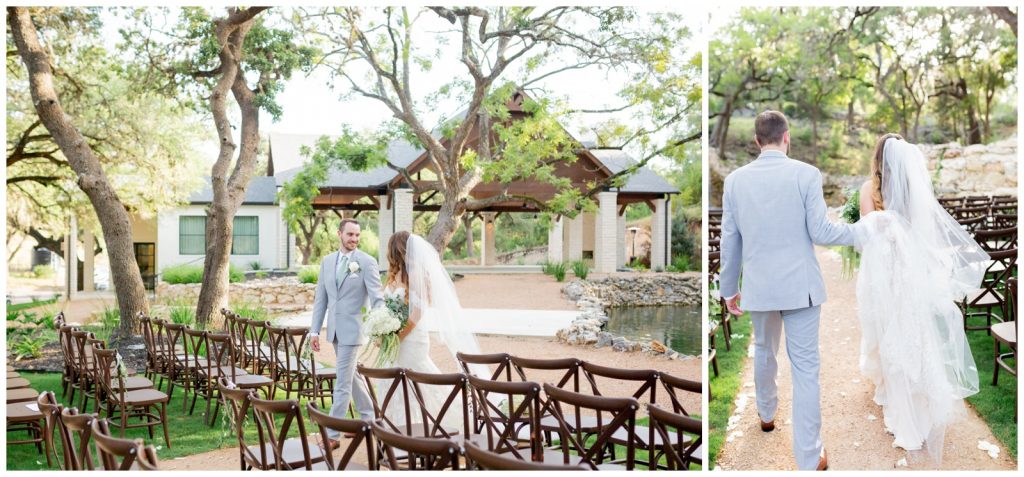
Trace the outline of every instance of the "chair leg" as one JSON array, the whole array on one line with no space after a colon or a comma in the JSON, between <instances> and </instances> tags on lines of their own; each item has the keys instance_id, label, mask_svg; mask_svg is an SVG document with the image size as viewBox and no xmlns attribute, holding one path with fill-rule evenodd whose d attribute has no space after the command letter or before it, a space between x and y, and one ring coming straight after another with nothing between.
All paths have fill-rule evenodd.
<instances>
[{"instance_id":1,"label":"chair leg","mask_svg":"<svg viewBox=\"0 0 1024 477\"><path fill-rule=\"evenodd\" d=\"M124 438L127 425L127 418L129 409L126 405L121 408L121 425L120 436L122 439Z\"/></svg>"},{"instance_id":2,"label":"chair leg","mask_svg":"<svg viewBox=\"0 0 1024 477\"><path fill-rule=\"evenodd\" d=\"M145 410L146 416L145 416L147 427L148 432L150 440L152 441L154 437L154 433L153 428L155 424L153 420L153 415L150 408L152 406L146 406Z\"/></svg>"},{"instance_id":3,"label":"chair leg","mask_svg":"<svg viewBox=\"0 0 1024 477\"><path fill-rule=\"evenodd\" d=\"M994 340L994 368L992 384L993 386L997 386L999 370L1001 366L999 362L1000 354L1000 344L998 340Z\"/></svg>"},{"instance_id":4,"label":"chair leg","mask_svg":"<svg viewBox=\"0 0 1024 477\"><path fill-rule=\"evenodd\" d=\"M166 414L166 403L160 403L160 411L161 421L164 433L165 442L169 450L171 446L169 439L168 426Z\"/></svg>"}]
</instances>

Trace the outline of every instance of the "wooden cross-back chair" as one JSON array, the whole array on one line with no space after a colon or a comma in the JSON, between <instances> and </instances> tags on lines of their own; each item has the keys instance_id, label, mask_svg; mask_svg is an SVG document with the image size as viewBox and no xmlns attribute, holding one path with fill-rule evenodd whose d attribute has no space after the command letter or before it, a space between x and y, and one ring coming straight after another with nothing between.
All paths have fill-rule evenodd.
<instances>
[{"instance_id":1,"label":"wooden cross-back chair","mask_svg":"<svg viewBox=\"0 0 1024 477\"><path fill-rule=\"evenodd\" d=\"M636 455L636 415L640 405L635 398L607 397L573 392L545 384L544 391L548 398L553 403L552 410L560 425L559 437L561 463L584 465L593 470L633 470L637 462ZM565 418L562 410L563 404L588 410L597 416L599 429L591 442L591 435L572 428ZM625 447L625 459L616 459L612 450L614 445L621 445ZM546 452L544 462L552 464L553 460ZM616 435L624 436L624 439L616 439Z\"/></svg>"},{"instance_id":2,"label":"wooden cross-back chair","mask_svg":"<svg viewBox=\"0 0 1024 477\"><path fill-rule=\"evenodd\" d=\"M390 470L403 470L403 464L399 462L399 454L407 457L403 460L408 463L408 470L430 470L434 471L450 469L455 470L460 470L460 446L452 440L441 438L427 438L410 436L394 432L378 420L371 423L371 427L375 440L382 446L384 459L377 459L378 471L381 466L385 466Z\"/></svg>"}]
</instances>

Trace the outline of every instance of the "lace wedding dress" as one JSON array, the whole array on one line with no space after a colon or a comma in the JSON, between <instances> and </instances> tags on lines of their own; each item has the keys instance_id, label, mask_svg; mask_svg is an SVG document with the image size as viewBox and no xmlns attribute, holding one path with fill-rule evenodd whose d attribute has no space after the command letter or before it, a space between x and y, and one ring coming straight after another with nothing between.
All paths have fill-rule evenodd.
<instances>
[{"instance_id":1,"label":"lace wedding dress","mask_svg":"<svg viewBox=\"0 0 1024 477\"><path fill-rule=\"evenodd\" d=\"M855 227L856 243L861 252L860 270L857 282L858 317L861 323L860 369L875 385L874 401L881 406L886 428L894 437L893 446L910 451L927 451L936 463L940 462L945 429L964 413L963 399L978 391L978 374L962 325L962 318L956 303L965 293L979 286L988 256L941 207L935 199L922 154L916 146L897 139L888 139L883 153L882 192L885 210L868 213Z\"/></svg>"}]
</instances>

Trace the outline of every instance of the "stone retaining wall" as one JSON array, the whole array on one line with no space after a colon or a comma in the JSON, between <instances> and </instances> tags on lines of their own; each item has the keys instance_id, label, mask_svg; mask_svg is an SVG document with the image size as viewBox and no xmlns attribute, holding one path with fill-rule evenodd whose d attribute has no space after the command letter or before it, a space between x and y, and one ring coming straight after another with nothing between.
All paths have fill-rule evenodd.
<instances>
[{"instance_id":1,"label":"stone retaining wall","mask_svg":"<svg viewBox=\"0 0 1024 477\"><path fill-rule=\"evenodd\" d=\"M283 310L303 309L313 304L316 284L310 284L300 283L296 277L286 277L273 279L260 279L229 284L229 295L233 301L246 301L260 304L267 307ZM181 300L194 301L198 299L200 284L168 284L160 281L156 289L157 300Z\"/></svg>"},{"instance_id":2,"label":"stone retaining wall","mask_svg":"<svg viewBox=\"0 0 1024 477\"><path fill-rule=\"evenodd\" d=\"M615 276L593 280L574 280L563 287L563 293L577 304L582 312L568 327L558 331L555 337L560 341L575 345L592 345L596 347L610 346L614 351L640 351L664 355L674 359L684 357L656 340L648 342L630 340L602 330L603 325L609 320L605 310L612 306L700 305L701 301L701 289L700 274L695 272L682 273L656 273L637 275Z\"/></svg>"},{"instance_id":3,"label":"stone retaining wall","mask_svg":"<svg viewBox=\"0 0 1024 477\"><path fill-rule=\"evenodd\" d=\"M939 171L935 183L936 194L942 196L995 195L1017 195L1017 141L1015 137L985 145L981 144L964 147L956 143L920 146L928 161L928 168L933 173Z\"/></svg>"}]
</instances>

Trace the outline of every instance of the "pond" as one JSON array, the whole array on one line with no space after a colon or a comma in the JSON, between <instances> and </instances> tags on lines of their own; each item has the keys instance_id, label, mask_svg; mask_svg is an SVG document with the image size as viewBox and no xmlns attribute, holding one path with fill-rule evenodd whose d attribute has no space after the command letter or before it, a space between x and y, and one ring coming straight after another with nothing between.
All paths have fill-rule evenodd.
<instances>
[{"instance_id":1,"label":"pond","mask_svg":"<svg viewBox=\"0 0 1024 477\"><path fill-rule=\"evenodd\" d=\"M657 340L674 350L682 354L696 356L700 356L702 344L701 307L692 305L683 306L669 305L664 306L613 307L608 309L609 320L603 329L617 336L622 336L631 340Z\"/></svg>"}]
</instances>

